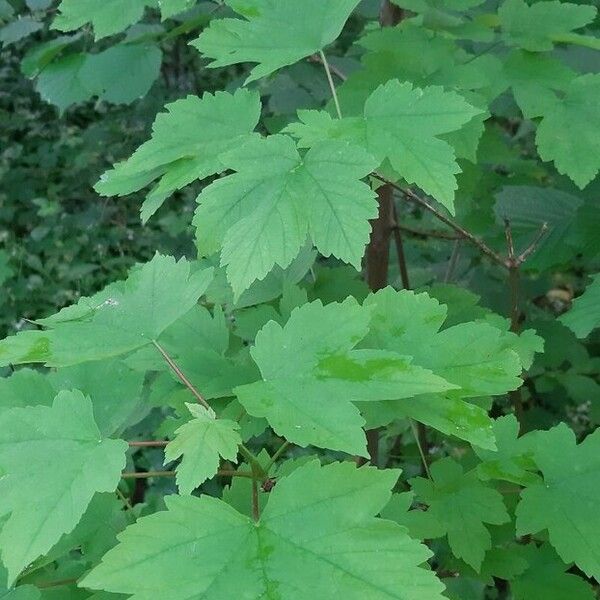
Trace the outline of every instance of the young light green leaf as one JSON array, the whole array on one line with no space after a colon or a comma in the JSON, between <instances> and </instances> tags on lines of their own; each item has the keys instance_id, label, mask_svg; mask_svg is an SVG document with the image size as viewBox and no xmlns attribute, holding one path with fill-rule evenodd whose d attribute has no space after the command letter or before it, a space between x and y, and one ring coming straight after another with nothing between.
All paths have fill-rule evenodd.
<instances>
[{"instance_id":1,"label":"young light green leaf","mask_svg":"<svg viewBox=\"0 0 600 600\"><path fill-rule=\"evenodd\" d=\"M588 74L575 78L566 90L564 98L560 99L557 97L545 107L542 120L537 129L536 142L540 157L545 161L553 161L557 170L562 174L568 175L581 190L595 178L600 168L600 140L595 133L600 126L600 105L595 100L600 94L600 74Z\"/></svg>"},{"instance_id":2,"label":"young light green leaf","mask_svg":"<svg viewBox=\"0 0 600 600\"><path fill-rule=\"evenodd\" d=\"M194 221L196 225L199 250L205 255L221 248L221 264L226 265L228 278L237 297L257 279L263 279L276 264L285 269L299 253L308 236L324 257L332 255L360 269L361 259L370 234L369 220L377 215L375 195L361 179L371 172L377 163L363 149L340 142L327 142L314 147L301 158L291 137L277 135L253 141L221 158L238 173L217 181L203 190L198 199L199 204Z\"/></svg>"},{"instance_id":3,"label":"young light green leaf","mask_svg":"<svg viewBox=\"0 0 600 600\"><path fill-rule=\"evenodd\" d=\"M277 433L300 446L312 445L366 456L366 443L362 427L364 421L352 401L371 401L409 398L421 394L451 389L452 385L428 371L411 364L410 357L379 349L353 349L366 334L369 326L370 311L362 307L351 297L343 303L324 306L318 301L307 304L293 311L287 324L283 328L272 320L258 333L252 355L262 373L263 381L239 387L234 390L240 401L251 415L266 418Z\"/></svg>"},{"instance_id":4,"label":"young light green leaf","mask_svg":"<svg viewBox=\"0 0 600 600\"><path fill-rule=\"evenodd\" d=\"M504 40L507 44L514 45L530 51L548 51L553 49L553 42L569 41L568 35L574 30L579 29L594 20L597 10L593 5L581 5L553 0L529 5L523 0L505 0L498 11L501 26Z\"/></svg>"},{"instance_id":5,"label":"young light green leaf","mask_svg":"<svg viewBox=\"0 0 600 600\"><path fill-rule=\"evenodd\" d=\"M479 572L485 553L491 546L491 537L485 524L499 525L510 520L500 493L493 489L484 485L478 480L474 471L464 474L461 466L450 458L444 458L432 464L430 468L433 481L422 478L411 479L411 484L419 499L429 505L428 511L442 524L453 553Z\"/></svg>"},{"instance_id":6,"label":"young light green leaf","mask_svg":"<svg viewBox=\"0 0 600 600\"><path fill-rule=\"evenodd\" d=\"M125 463L126 442L102 438L93 418L91 401L78 391L63 391L58 394L52 407L38 406L14 409L0 413L0 467L5 474L0 480L0 517L7 516L0 533L1 560L8 569L8 580L11 585L22 569L53 546L63 534L71 531L84 513L95 492L106 492L115 490Z\"/></svg>"},{"instance_id":7,"label":"young light green leaf","mask_svg":"<svg viewBox=\"0 0 600 600\"><path fill-rule=\"evenodd\" d=\"M120 0L62 0L59 8L59 12L53 23L53 28L62 31L72 31L89 23L93 25L96 40L119 33L142 18L146 6L156 6L156 0L128 0L124 2Z\"/></svg>"},{"instance_id":8,"label":"young light green leaf","mask_svg":"<svg viewBox=\"0 0 600 600\"><path fill-rule=\"evenodd\" d=\"M108 291L91 298L82 299L78 305L62 311L53 318L40 321L53 328L45 331L24 332L0 342L0 363L7 361L15 363L44 362L49 366L66 366L118 356L153 343L167 327L189 311L206 290L212 279L212 268L200 270L192 274L190 263L184 259L177 261L171 257L156 254L152 260L133 271L129 278L120 285L110 285Z\"/></svg>"},{"instance_id":9,"label":"young light green leaf","mask_svg":"<svg viewBox=\"0 0 600 600\"><path fill-rule=\"evenodd\" d=\"M165 464L183 457L177 468L177 484L181 494L189 494L209 478L216 474L219 464L219 457L232 461L236 459L238 447L242 442L239 432L239 426L236 422L225 419L216 419L214 412L210 412L201 405L185 403L193 418L176 430L176 436L167 446L165 450Z\"/></svg>"},{"instance_id":10,"label":"young light green leaf","mask_svg":"<svg viewBox=\"0 0 600 600\"><path fill-rule=\"evenodd\" d=\"M220 67L243 62L257 63L246 80L246 84L267 75L281 68L294 63L319 51L338 37L346 21L360 0L330 0L326 3L319 0L304 0L300 4L295 0L261 0L252 4L250 12L240 9L238 2L230 3L235 10L239 11L245 19L215 19L192 44L206 57L214 59L208 66Z\"/></svg>"},{"instance_id":11,"label":"young light green leaf","mask_svg":"<svg viewBox=\"0 0 600 600\"><path fill-rule=\"evenodd\" d=\"M548 431L536 432L534 440L534 459L542 473L544 481L526 488L521 495L521 500L516 510L517 522L517 535L534 534L547 529L550 541L565 563L575 562L588 576L600 579L600 522L597 515L597 498L600 491L600 430L590 434L581 444L577 445L575 435L566 424L561 424Z\"/></svg>"},{"instance_id":12,"label":"young light green leaf","mask_svg":"<svg viewBox=\"0 0 600 600\"><path fill-rule=\"evenodd\" d=\"M205 597L226 599L238 597L241 589L249 598L278 597L300 600L341 597L350 600L403 597L408 600L442 600L442 585L432 572L421 567L430 554L425 547L408 537L405 529L394 523L374 518L389 500L398 471L381 471L368 467L358 469L350 463L336 463L323 467L316 461L311 461L280 480L269 496L268 504L257 524L217 498L168 496L165 500L169 510L143 518L120 535L120 542L80 584L84 587L128 594L135 600L149 600L159 597L180 600ZM382 558L395 566L391 569L381 569Z\"/></svg>"},{"instance_id":13,"label":"young light green leaf","mask_svg":"<svg viewBox=\"0 0 600 600\"><path fill-rule=\"evenodd\" d=\"M600 274L596 274L582 295L574 300L572 308L560 317L559 320L576 334L580 338L585 338L596 328L600 325Z\"/></svg>"},{"instance_id":14,"label":"young light green leaf","mask_svg":"<svg viewBox=\"0 0 600 600\"><path fill-rule=\"evenodd\" d=\"M241 89L232 94L223 92L207 93L200 98L191 96L166 105L167 112L158 115L153 125L151 139L141 145L127 161L116 164L113 169L105 173L95 187L96 191L104 196L125 195L141 189L156 179L161 179L149 193L141 208L142 220L147 221L173 192L193 182L224 170L229 166L220 161L220 155L237 147L247 139L257 124L260 112L259 98L256 93Z\"/></svg>"},{"instance_id":15,"label":"young light green leaf","mask_svg":"<svg viewBox=\"0 0 600 600\"><path fill-rule=\"evenodd\" d=\"M302 145L312 145L317 139L340 138L361 144L381 162L388 158L395 171L409 183L417 185L454 213L454 192L457 188L455 175L460 172L452 146L439 136L459 129L482 112L468 103L457 93L444 91L442 87L433 86L422 88L415 87L409 82L401 83L397 80L391 80L376 89L365 102L363 118L351 117L335 121L326 113L316 113L312 111L300 111L299 116L302 122L290 125L287 129L299 138Z\"/></svg>"}]
</instances>

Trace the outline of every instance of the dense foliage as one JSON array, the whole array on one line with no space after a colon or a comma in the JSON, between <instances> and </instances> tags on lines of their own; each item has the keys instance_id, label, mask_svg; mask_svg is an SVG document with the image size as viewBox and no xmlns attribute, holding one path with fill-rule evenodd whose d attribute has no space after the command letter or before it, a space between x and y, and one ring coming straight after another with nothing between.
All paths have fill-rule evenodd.
<instances>
[{"instance_id":1,"label":"dense foliage","mask_svg":"<svg viewBox=\"0 0 600 600\"><path fill-rule=\"evenodd\" d=\"M597 11L592 3L551 0L224 0L0 0L0 144L0 326L8 336L0 342L0 595L10 600L217 599L593 600L600 581L600 355L600 42Z\"/></svg>"}]
</instances>

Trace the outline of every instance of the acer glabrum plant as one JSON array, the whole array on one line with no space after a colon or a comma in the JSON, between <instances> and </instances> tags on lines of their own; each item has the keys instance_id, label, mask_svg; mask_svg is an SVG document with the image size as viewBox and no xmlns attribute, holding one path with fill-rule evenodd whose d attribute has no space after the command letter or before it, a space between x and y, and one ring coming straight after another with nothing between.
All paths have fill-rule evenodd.
<instances>
[{"instance_id":1,"label":"acer glabrum plant","mask_svg":"<svg viewBox=\"0 0 600 600\"><path fill-rule=\"evenodd\" d=\"M226 90L179 98L157 115L148 140L101 176L94 189L102 196L123 196L144 190L140 213L144 224L185 187L201 182L193 224L198 257L176 258L159 253L121 280L0 342L0 363L15 370L0 382L0 585L8 598L259 599L339 598L420 600L490 598L594 599L600 574L600 436L595 432L598 383L597 339L600 311L597 176L600 165L600 75L577 60L574 48L597 63L596 9L587 4L416 0L386 1L376 14L354 0L228 0L222 5L184 1L61 0L52 27L68 34L31 51L22 65L42 96L63 110L89 98L126 103L147 92L160 67L160 43L202 27L190 46L231 78ZM534 288L548 286L555 270L593 275L585 291L560 318L531 301ZM190 9L170 31L140 36L122 32L158 7L163 21ZM591 401L585 431L569 428L567 407ZM362 26L352 45L336 43L349 20ZM152 481L141 504L128 484L136 479ZM292 112L272 107L289 99L300 99ZM76 46L92 30L98 46Z\"/></svg>"}]
</instances>

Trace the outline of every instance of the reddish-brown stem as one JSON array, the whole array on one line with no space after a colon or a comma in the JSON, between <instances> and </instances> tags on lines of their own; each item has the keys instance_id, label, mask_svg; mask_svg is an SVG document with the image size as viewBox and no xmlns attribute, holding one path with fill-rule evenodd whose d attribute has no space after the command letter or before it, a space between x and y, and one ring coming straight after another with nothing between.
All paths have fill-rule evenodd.
<instances>
[{"instance_id":1,"label":"reddish-brown stem","mask_svg":"<svg viewBox=\"0 0 600 600\"><path fill-rule=\"evenodd\" d=\"M149 471L147 472L122 472L121 477L125 479L144 479L156 477L172 477L176 476L176 471ZM220 476L229 477L238 477L253 478L252 472L246 471L219 469L216 474Z\"/></svg>"},{"instance_id":2,"label":"reddish-brown stem","mask_svg":"<svg viewBox=\"0 0 600 600\"><path fill-rule=\"evenodd\" d=\"M400 192L404 198L409 200L435 215L438 219L450 227L462 237L478 247L481 252L503 267L507 268L506 260L496 252L490 248L481 240L446 216L427 201L416 194L411 190L392 182L374 172L371 176L387 184L394 189Z\"/></svg>"},{"instance_id":3,"label":"reddish-brown stem","mask_svg":"<svg viewBox=\"0 0 600 600\"><path fill-rule=\"evenodd\" d=\"M156 441L129 441L128 444L131 447L137 448L137 447L141 448L146 447L165 447L169 442L165 440L158 440Z\"/></svg>"},{"instance_id":4,"label":"reddish-brown stem","mask_svg":"<svg viewBox=\"0 0 600 600\"><path fill-rule=\"evenodd\" d=\"M372 230L370 241L366 250L366 277L369 288L374 291L384 288L388 282L389 250L391 237L393 229L393 188L386 183L377 190L378 202L378 216L371 222ZM404 15L403 10L388 0L383 0L380 11L379 19L381 27L393 26L400 22ZM377 465L379 453L379 429L367 431L367 445L372 464ZM361 463L362 459L358 458L357 462Z\"/></svg>"},{"instance_id":5,"label":"reddish-brown stem","mask_svg":"<svg viewBox=\"0 0 600 600\"><path fill-rule=\"evenodd\" d=\"M454 241L462 239L462 236L452 234L440 231L421 230L403 225L396 225L401 231L418 237L427 238L429 237L451 241Z\"/></svg>"},{"instance_id":6,"label":"reddish-brown stem","mask_svg":"<svg viewBox=\"0 0 600 600\"><path fill-rule=\"evenodd\" d=\"M200 393L187 378L171 357L168 354L158 343L156 340L152 340L153 344L161 354L170 367L181 381L188 389L200 404L204 406L208 411L212 410L210 406Z\"/></svg>"}]
</instances>

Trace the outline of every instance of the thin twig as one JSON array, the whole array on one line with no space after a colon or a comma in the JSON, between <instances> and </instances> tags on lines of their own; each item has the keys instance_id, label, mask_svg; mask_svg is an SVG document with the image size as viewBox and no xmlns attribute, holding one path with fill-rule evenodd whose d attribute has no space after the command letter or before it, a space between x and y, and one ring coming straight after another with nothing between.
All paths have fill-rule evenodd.
<instances>
[{"instance_id":1,"label":"thin twig","mask_svg":"<svg viewBox=\"0 0 600 600\"><path fill-rule=\"evenodd\" d=\"M175 471L150 471L146 472L124 472L120 474L123 479L143 479L155 477L173 477L177 474Z\"/></svg>"},{"instance_id":2,"label":"thin twig","mask_svg":"<svg viewBox=\"0 0 600 600\"><path fill-rule=\"evenodd\" d=\"M285 441L272 456L271 459L265 468L265 471L268 473L272 467L285 451L286 451L291 442Z\"/></svg>"},{"instance_id":3,"label":"thin twig","mask_svg":"<svg viewBox=\"0 0 600 600\"><path fill-rule=\"evenodd\" d=\"M460 244L461 240L459 239L455 241L444 278L444 283L449 283L452 278L457 265L460 254Z\"/></svg>"},{"instance_id":4,"label":"thin twig","mask_svg":"<svg viewBox=\"0 0 600 600\"><path fill-rule=\"evenodd\" d=\"M516 261L520 264L524 263L535 250L542 239L548 230L548 225L545 221L541 226L538 233L536 237L528 247L516 257Z\"/></svg>"},{"instance_id":5,"label":"thin twig","mask_svg":"<svg viewBox=\"0 0 600 600\"><path fill-rule=\"evenodd\" d=\"M176 476L176 471L149 471L147 472L123 472L120 476L124 479L143 479L157 477L172 477ZM252 478L253 476L251 472L247 471L219 469L215 475L229 477L239 477Z\"/></svg>"},{"instance_id":6,"label":"thin twig","mask_svg":"<svg viewBox=\"0 0 600 600\"><path fill-rule=\"evenodd\" d=\"M463 239L463 236L459 236L444 232L440 231L422 230L406 226L407 225L397 225L398 229L399 229L403 232L419 237L428 238L428 237L441 239L450 241L454 241L458 240Z\"/></svg>"},{"instance_id":7,"label":"thin twig","mask_svg":"<svg viewBox=\"0 0 600 600\"><path fill-rule=\"evenodd\" d=\"M181 381L195 397L200 404L204 406L207 410L212 411L211 407L200 393L187 378L171 357L168 354L158 343L156 340L152 340L152 343L157 349Z\"/></svg>"},{"instance_id":8,"label":"thin twig","mask_svg":"<svg viewBox=\"0 0 600 600\"><path fill-rule=\"evenodd\" d=\"M148 447L165 447L169 442L165 440L158 440L156 441L129 441L128 444L131 447L139 448Z\"/></svg>"},{"instance_id":9,"label":"thin twig","mask_svg":"<svg viewBox=\"0 0 600 600\"><path fill-rule=\"evenodd\" d=\"M258 487L258 482L256 477L252 477L252 513L254 521L258 521L260 518L260 509Z\"/></svg>"},{"instance_id":10,"label":"thin twig","mask_svg":"<svg viewBox=\"0 0 600 600\"><path fill-rule=\"evenodd\" d=\"M512 234L512 230L509 219L504 218L505 230L505 235L507 243L508 253L508 260L514 263L515 257L514 242Z\"/></svg>"},{"instance_id":11,"label":"thin twig","mask_svg":"<svg viewBox=\"0 0 600 600\"><path fill-rule=\"evenodd\" d=\"M408 188L405 188L395 183L376 173L372 173L371 176L380 181L389 185L394 189L400 192L408 199L430 212L441 221L450 227L459 234L462 238L466 239L479 248L481 252L503 267L507 268L506 260L496 252L487 246L484 242L456 223L447 217L428 202L416 194Z\"/></svg>"},{"instance_id":12,"label":"thin twig","mask_svg":"<svg viewBox=\"0 0 600 600\"><path fill-rule=\"evenodd\" d=\"M318 52L322 63L324 67L328 82L332 95L338 117L340 119L342 119L342 114L340 105L335 85L332 76L329 64L325 55L322 50Z\"/></svg>"},{"instance_id":13,"label":"thin twig","mask_svg":"<svg viewBox=\"0 0 600 600\"><path fill-rule=\"evenodd\" d=\"M331 73L335 75L342 81L346 81L348 77L346 74L330 63L329 66ZM314 54L308 58L309 61L318 63L323 65L323 60L319 54Z\"/></svg>"},{"instance_id":14,"label":"thin twig","mask_svg":"<svg viewBox=\"0 0 600 600\"><path fill-rule=\"evenodd\" d=\"M420 434L417 425L413 419L409 419L413 433L419 452L422 462L425 473L430 480L432 479L429 467L424 450L421 443Z\"/></svg>"},{"instance_id":15,"label":"thin twig","mask_svg":"<svg viewBox=\"0 0 600 600\"><path fill-rule=\"evenodd\" d=\"M392 208L393 218L393 225L392 227L397 256L399 267L402 284L404 289L410 289L410 284L405 253L402 238L398 224L398 216L396 207L394 203Z\"/></svg>"}]
</instances>

